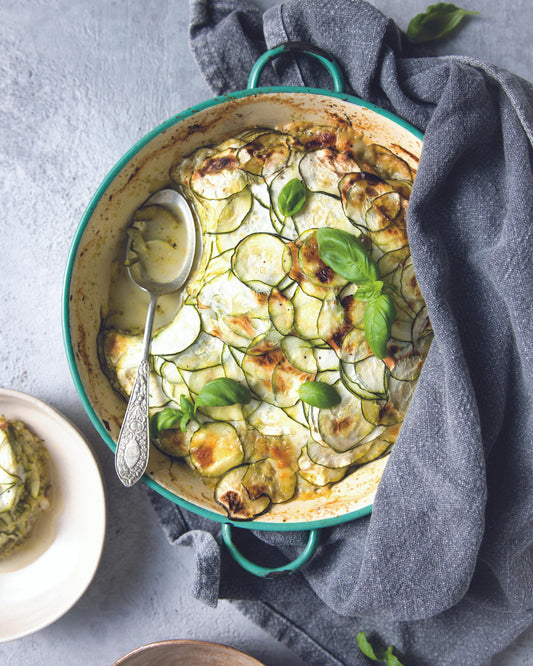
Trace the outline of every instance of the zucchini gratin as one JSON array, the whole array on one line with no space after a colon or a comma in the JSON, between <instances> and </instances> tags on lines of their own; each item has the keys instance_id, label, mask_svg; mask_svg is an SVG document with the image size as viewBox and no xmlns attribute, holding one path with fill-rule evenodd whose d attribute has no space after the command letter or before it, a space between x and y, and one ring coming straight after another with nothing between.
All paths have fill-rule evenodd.
<instances>
[{"instance_id":1,"label":"zucchini gratin","mask_svg":"<svg viewBox=\"0 0 533 666\"><path fill-rule=\"evenodd\" d=\"M267 511L271 504L325 489L361 466L387 454L396 439L433 336L425 305L415 278L406 231L406 212L417 160L398 147L397 153L371 142L348 125L331 127L296 124L275 129L257 127L235 134L216 146L201 147L170 169L171 184L189 200L201 230L201 250L194 270L184 289L174 319L155 330L151 348L150 413L183 414L185 404L193 407L203 387L214 380L229 378L249 390L250 399L215 405L199 403L187 417L152 431L152 441L175 465L185 465L204 478L205 486L232 519L251 519ZM365 316L370 297L366 288L341 276L325 261L320 248L320 229L334 229L356 240L372 262L379 289L393 305L383 354L372 353ZM142 348L142 331L118 326L111 305L102 323L99 341L101 364L114 387L127 397L131 391ZM145 238L177 221L170 210L152 204L138 209L130 226ZM332 389L337 399L327 406L305 398L302 387L311 383ZM291 188L298 193L299 205L287 206L287 193Z\"/></svg>"},{"instance_id":2,"label":"zucchini gratin","mask_svg":"<svg viewBox=\"0 0 533 666\"><path fill-rule=\"evenodd\" d=\"M51 486L49 470L49 456L41 440L20 421L8 421L0 415L0 560L11 554L13 550L29 537L35 523L42 512L50 509L51 499Z\"/></svg>"}]
</instances>

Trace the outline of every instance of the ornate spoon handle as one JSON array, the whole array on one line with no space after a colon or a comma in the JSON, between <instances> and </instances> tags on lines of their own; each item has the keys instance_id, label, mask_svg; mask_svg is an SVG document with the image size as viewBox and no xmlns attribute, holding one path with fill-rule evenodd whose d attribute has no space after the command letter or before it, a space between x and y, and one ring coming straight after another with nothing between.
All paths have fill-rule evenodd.
<instances>
[{"instance_id":1,"label":"ornate spoon handle","mask_svg":"<svg viewBox=\"0 0 533 666\"><path fill-rule=\"evenodd\" d=\"M151 295L149 304L144 336L142 359L138 367L135 380L117 442L115 457L115 467L118 477L125 486L132 486L141 478L145 471L148 463L150 442L149 435L149 386L150 368L148 360L153 322L157 297Z\"/></svg>"}]
</instances>

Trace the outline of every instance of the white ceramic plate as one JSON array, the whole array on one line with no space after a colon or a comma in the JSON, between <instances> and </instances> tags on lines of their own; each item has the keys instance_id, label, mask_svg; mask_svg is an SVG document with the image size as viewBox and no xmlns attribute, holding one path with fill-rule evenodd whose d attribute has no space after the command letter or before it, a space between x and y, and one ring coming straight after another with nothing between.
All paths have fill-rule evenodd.
<instances>
[{"instance_id":1,"label":"white ceramic plate","mask_svg":"<svg viewBox=\"0 0 533 666\"><path fill-rule=\"evenodd\" d=\"M0 643L25 636L45 627L66 613L83 594L94 576L102 550L105 532L105 495L99 467L86 441L74 425L54 409L37 399L21 392L0 388L0 413L8 420L20 419L42 439L51 456L54 491L52 509L41 516L29 540L15 553L0 563Z\"/></svg>"}]
</instances>

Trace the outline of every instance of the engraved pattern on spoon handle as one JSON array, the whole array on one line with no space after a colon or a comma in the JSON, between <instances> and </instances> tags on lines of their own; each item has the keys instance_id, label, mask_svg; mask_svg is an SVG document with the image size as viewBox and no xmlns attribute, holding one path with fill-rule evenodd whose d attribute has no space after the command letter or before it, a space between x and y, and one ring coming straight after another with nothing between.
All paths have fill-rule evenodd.
<instances>
[{"instance_id":1,"label":"engraved pattern on spoon handle","mask_svg":"<svg viewBox=\"0 0 533 666\"><path fill-rule=\"evenodd\" d=\"M119 436L115 456L115 466L117 474L124 485L129 487L138 481L142 476L147 467L149 452L148 388L150 368L148 360L144 359L140 363Z\"/></svg>"}]
</instances>

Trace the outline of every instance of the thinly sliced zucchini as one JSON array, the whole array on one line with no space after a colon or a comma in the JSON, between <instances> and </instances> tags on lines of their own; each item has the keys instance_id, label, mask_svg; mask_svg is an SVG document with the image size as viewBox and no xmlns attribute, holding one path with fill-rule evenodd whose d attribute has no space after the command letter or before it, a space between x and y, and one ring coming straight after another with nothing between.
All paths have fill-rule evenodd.
<instances>
[{"instance_id":1,"label":"thinly sliced zucchini","mask_svg":"<svg viewBox=\"0 0 533 666\"><path fill-rule=\"evenodd\" d=\"M343 362L352 364L372 356L372 353L363 331L354 328L343 338L342 346L339 352L339 357Z\"/></svg>"},{"instance_id":2,"label":"thinly sliced zucchini","mask_svg":"<svg viewBox=\"0 0 533 666\"><path fill-rule=\"evenodd\" d=\"M216 486L214 495L217 502L226 510L228 517L234 520L250 520L266 511L269 507L271 503L270 498L264 495L255 500L251 499L247 491L242 484L242 480L249 466L246 464L232 468L221 477Z\"/></svg>"},{"instance_id":3,"label":"thinly sliced zucchini","mask_svg":"<svg viewBox=\"0 0 533 666\"><path fill-rule=\"evenodd\" d=\"M313 352L313 347L311 343L296 336L286 336L281 341L281 348L285 356L291 365L302 372L310 375L314 375L318 369L317 361Z\"/></svg>"},{"instance_id":4,"label":"thinly sliced zucchini","mask_svg":"<svg viewBox=\"0 0 533 666\"><path fill-rule=\"evenodd\" d=\"M237 431L230 424L221 422L211 422L203 425L192 435L189 449L191 462L202 476L216 477L243 463L244 453Z\"/></svg>"},{"instance_id":5,"label":"thinly sliced zucchini","mask_svg":"<svg viewBox=\"0 0 533 666\"><path fill-rule=\"evenodd\" d=\"M387 252L380 257L377 263L381 277L384 278L395 271L404 264L406 260L410 255L410 249L408 245Z\"/></svg>"},{"instance_id":6,"label":"thinly sliced zucchini","mask_svg":"<svg viewBox=\"0 0 533 666\"><path fill-rule=\"evenodd\" d=\"M357 299L355 295L357 291L357 285L350 285L349 288L344 288L339 296L339 299L344 309L346 323L353 327L360 329L364 329L364 315L366 307L366 303Z\"/></svg>"},{"instance_id":7,"label":"thinly sliced zucchini","mask_svg":"<svg viewBox=\"0 0 533 666\"><path fill-rule=\"evenodd\" d=\"M242 369L246 376L247 381L250 388L258 397L271 403L275 403L275 398L273 392L272 379L275 367L283 360L284 356L281 348L277 345L263 339L259 343L251 345L247 351L242 361Z\"/></svg>"},{"instance_id":8,"label":"thinly sliced zucchini","mask_svg":"<svg viewBox=\"0 0 533 666\"><path fill-rule=\"evenodd\" d=\"M198 337L201 330L201 320L196 308L191 305L183 305L172 322L157 332L154 336L151 343L151 351L152 355L165 356L170 356L183 351L193 344Z\"/></svg>"},{"instance_id":9,"label":"thinly sliced zucchini","mask_svg":"<svg viewBox=\"0 0 533 666\"><path fill-rule=\"evenodd\" d=\"M365 228L365 233L369 236L374 246L378 248L384 253L404 247L408 243L406 222L407 200L400 196L394 193L398 197L399 207L396 215L389 225L383 228L373 230L369 228ZM378 224L377 220L380 214L376 212L373 216L373 223ZM391 214L395 211L391 209Z\"/></svg>"},{"instance_id":10,"label":"thinly sliced zucchini","mask_svg":"<svg viewBox=\"0 0 533 666\"><path fill-rule=\"evenodd\" d=\"M343 386L339 381L335 386L341 398L340 403L330 409L319 410L316 422L322 441L337 452L342 453L354 447L370 433L374 427L363 418L361 408L361 401Z\"/></svg>"},{"instance_id":11,"label":"thinly sliced zucchini","mask_svg":"<svg viewBox=\"0 0 533 666\"><path fill-rule=\"evenodd\" d=\"M401 291L402 295L412 309L417 313L423 301L423 298L415 275L413 263L410 257L404 264L401 277Z\"/></svg>"},{"instance_id":12,"label":"thinly sliced zucchini","mask_svg":"<svg viewBox=\"0 0 533 666\"><path fill-rule=\"evenodd\" d=\"M122 354L118 360L115 367L115 373L120 387L122 391L126 396L130 395L133 388L138 367L142 357L142 342L132 342L127 351ZM154 407L162 406L168 403L169 399L162 390L160 377L152 370L149 376L149 404Z\"/></svg>"},{"instance_id":13,"label":"thinly sliced zucchini","mask_svg":"<svg viewBox=\"0 0 533 666\"><path fill-rule=\"evenodd\" d=\"M183 380L187 385L191 393L195 395L195 396L199 394L204 385L211 381L225 376L224 366L218 365L191 372L183 372Z\"/></svg>"},{"instance_id":14,"label":"thinly sliced zucchini","mask_svg":"<svg viewBox=\"0 0 533 666\"><path fill-rule=\"evenodd\" d=\"M234 149L228 149L206 158L198 169L192 173L190 180L190 187L196 195L204 199L225 199L232 195L245 189L248 181L245 172L241 170Z\"/></svg>"},{"instance_id":15,"label":"thinly sliced zucchini","mask_svg":"<svg viewBox=\"0 0 533 666\"><path fill-rule=\"evenodd\" d=\"M307 419L305 413L303 405L304 404L300 399L295 405L285 408L284 409L285 413L293 420L300 425L304 426L306 429L308 426Z\"/></svg>"},{"instance_id":16,"label":"thinly sliced zucchini","mask_svg":"<svg viewBox=\"0 0 533 666\"><path fill-rule=\"evenodd\" d=\"M346 285L347 281L336 273L322 261L319 255L317 236L317 229L311 229L301 234L298 240L299 249L298 252L298 266L308 280L318 287L324 287L337 290Z\"/></svg>"},{"instance_id":17,"label":"thinly sliced zucchini","mask_svg":"<svg viewBox=\"0 0 533 666\"><path fill-rule=\"evenodd\" d=\"M344 152L340 153L336 149L327 147L306 153L301 161L299 166L301 175L310 191L317 192L323 192L340 197L338 186L339 179L342 174L359 172L360 168L354 158L349 154Z\"/></svg>"},{"instance_id":18,"label":"thinly sliced zucchini","mask_svg":"<svg viewBox=\"0 0 533 666\"><path fill-rule=\"evenodd\" d=\"M241 337L251 340L255 339L259 335L265 333L270 327L270 321L261 318L246 316L248 315L242 315L238 316L227 316L222 319L231 330Z\"/></svg>"},{"instance_id":19,"label":"thinly sliced zucchini","mask_svg":"<svg viewBox=\"0 0 533 666\"><path fill-rule=\"evenodd\" d=\"M183 379L181 374L178 368L174 362L169 360L165 360L163 364L161 365L158 373L162 379L172 383L182 383Z\"/></svg>"},{"instance_id":20,"label":"thinly sliced zucchini","mask_svg":"<svg viewBox=\"0 0 533 666\"><path fill-rule=\"evenodd\" d=\"M337 354L334 350L330 348L326 349L314 348L314 354L316 359L318 372L331 371L338 371L339 365L339 358Z\"/></svg>"},{"instance_id":21,"label":"thinly sliced zucchini","mask_svg":"<svg viewBox=\"0 0 533 666\"><path fill-rule=\"evenodd\" d=\"M360 446L356 446L344 452L340 453L336 452L332 448L314 440L310 439L307 444L306 449L306 453L310 463L331 471L343 471L341 478L343 477L347 467L354 464L365 452L365 445Z\"/></svg>"},{"instance_id":22,"label":"thinly sliced zucchini","mask_svg":"<svg viewBox=\"0 0 533 666\"><path fill-rule=\"evenodd\" d=\"M209 310L204 311L200 310L203 331L209 335L217 338L227 345L233 348L244 350L249 346L250 342L248 338L239 335L234 331L228 327L223 318L219 318Z\"/></svg>"},{"instance_id":23,"label":"thinly sliced zucchini","mask_svg":"<svg viewBox=\"0 0 533 666\"><path fill-rule=\"evenodd\" d=\"M323 301L320 311L317 324L319 337L325 341L333 347L338 347L348 331L350 330L350 326L345 319L345 310L337 298L334 293L330 293Z\"/></svg>"},{"instance_id":24,"label":"thinly sliced zucchini","mask_svg":"<svg viewBox=\"0 0 533 666\"><path fill-rule=\"evenodd\" d=\"M174 381L169 381L165 379L161 379L161 386L162 390L167 397L170 402L174 403L179 408L181 394L188 398L190 397L189 390L186 384L182 380L178 382ZM169 402L167 406L171 406Z\"/></svg>"},{"instance_id":25,"label":"thinly sliced zucchini","mask_svg":"<svg viewBox=\"0 0 533 666\"><path fill-rule=\"evenodd\" d=\"M274 369L272 376L272 388L275 404L280 407L285 408L293 406L300 400L298 390L303 382L312 381L313 375L305 373L291 365L288 361L284 359L278 363ZM312 349L309 354L312 356Z\"/></svg>"},{"instance_id":26,"label":"thinly sliced zucchini","mask_svg":"<svg viewBox=\"0 0 533 666\"><path fill-rule=\"evenodd\" d=\"M217 211L215 232L218 234L223 233L228 233L236 230L243 222L246 217L249 213L252 207L252 194L249 188L246 188L229 197L225 202L225 204L218 213Z\"/></svg>"},{"instance_id":27,"label":"thinly sliced zucchini","mask_svg":"<svg viewBox=\"0 0 533 666\"><path fill-rule=\"evenodd\" d=\"M255 175L262 175L265 179L278 172L286 166L290 156L290 144L295 142L289 135L278 132L272 131L254 137L245 145L239 149L237 156L243 169Z\"/></svg>"},{"instance_id":28,"label":"thinly sliced zucchini","mask_svg":"<svg viewBox=\"0 0 533 666\"><path fill-rule=\"evenodd\" d=\"M236 277L233 272L229 271L217 276L203 286L198 295L198 307L202 309L209 308L218 315L224 317L231 316L238 317L244 315L259 318L268 319L268 306L267 297L256 292Z\"/></svg>"},{"instance_id":29,"label":"thinly sliced zucchini","mask_svg":"<svg viewBox=\"0 0 533 666\"><path fill-rule=\"evenodd\" d=\"M389 376L389 370L384 362L373 355L352 363L341 361L342 379L346 378L350 384L348 387L351 391L355 390L357 395L364 397L371 397L385 399L387 395L387 391Z\"/></svg>"},{"instance_id":30,"label":"thinly sliced zucchini","mask_svg":"<svg viewBox=\"0 0 533 666\"><path fill-rule=\"evenodd\" d=\"M177 367L184 370L198 370L217 365L221 363L221 356L224 348L224 344L219 338L209 335L202 330L195 342L182 352L177 355L170 357Z\"/></svg>"},{"instance_id":31,"label":"thinly sliced zucchini","mask_svg":"<svg viewBox=\"0 0 533 666\"><path fill-rule=\"evenodd\" d=\"M290 298L282 292L273 288L268 298L268 312L273 326L283 335L287 335L293 330L294 316L294 306Z\"/></svg>"},{"instance_id":32,"label":"thinly sliced zucchini","mask_svg":"<svg viewBox=\"0 0 533 666\"><path fill-rule=\"evenodd\" d=\"M186 432L182 432L179 427L174 428L161 431L157 439L152 440L156 447L168 455L174 458L183 458L189 455L189 445L191 436L195 429L199 427L198 424L190 423L191 428L188 426Z\"/></svg>"},{"instance_id":33,"label":"thinly sliced zucchini","mask_svg":"<svg viewBox=\"0 0 533 666\"><path fill-rule=\"evenodd\" d=\"M232 265L233 270L238 279L256 291L263 292L270 292L271 288L278 285L289 272L292 264L291 254L286 244L275 235L263 233L257 233L248 236L239 243L233 256Z\"/></svg>"},{"instance_id":34,"label":"thinly sliced zucchini","mask_svg":"<svg viewBox=\"0 0 533 666\"><path fill-rule=\"evenodd\" d=\"M365 227L366 225L366 214L372 203L375 198L385 193L393 191L393 188L377 176L369 173L362 172L358 174L348 174L342 178L339 184L343 207L345 215L356 224Z\"/></svg>"},{"instance_id":35,"label":"thinly sliced zucchini","mask_svg":"<svg viewBox=\"0 0 533 666\"><path fill-rule=\"evenodd\" d=\"M292 299L295 313L294 322L294 327L296 331L301 337L309 340L319 338L318 324L318 320L322 304L321 300L308 295L303 292L301 288L297 288Z\"/></svg>"},{"instance_id":36,"label":"thinly sliced zucchini","mask_svg":"<svg viewBox=\"0 0 533 666\"><path fill-rule=\"evenodd\" d=\"M300 234L313 229L317 229L323 226L343 230L351 233L355 232L354 228L350 221L345 214L341 200L331 195L322 193L311 193L307 198L305 206L295 217L296 226Z\"/></svg>"},{"instance_id":37,"label":"thinly sliced zucchini","mask_svg":"<svg viewBox=\"0 0 533 666\"><path fill-rule=\"evenodd\" d=\"M366 149L364 155L365 160L372 164L377 174L385 180L397 180L412 181L412 173L410 168L404 160L393 153L388 149L378 144L371 144Z\"/></svg>"},{"instance_id":38,"label":"thinly sliced zucchini","mask_svg":"<svg viewBox=\"0 0 533 666\"><path fill-rule=\"evenodd\" d=\"M260 497L266 495L270 498L273 503L281 503L287 501L293 497L295 493L297 484L297 476L294 470L289 466L277 465L275 460L271 458L266 458L250 464L242 480L242 484L246 489L250 498L255 501Z\"/></svg>"},{"instance_id":39,"label":"thinly sliced zucchini","mask_svg":"<svg viewBox=\"0 0 533 666\"><path fill-rule=\"evenodd\" d=\"M301 426L282 409L272 404L265 402L261 402L257 407L246 414L246 419L249 424L263 435L268 436L277 436L286 435L296 437L306 430Z\"/></svg>"},{"instance_id":40,"label":"thinly sliced zucchini","mask_svg":"<svg viewBox=\"0 0 533 666\"><path fill-rule=\"evenodd\" d=\"M277 232L272 224L270 215L270 211L260 204L257 199L253 198L251 209L242 222L234 231L216 235L216 244L218 251L222 253L230 249L234 250L237 245L246 237L254 233L269 233L273 234Z\"/></svg>"},{"instance_id":41,"label":"thinly sliced zucchini","mask_svg":"<svg viewBox=\"0 0 533 666\"><path fill-rule=\"evenodd\" d=\"M392 445L392 443L379 437L366 445L365 444L366 452L355 462L359 466L374 461L383 455Z\"/></svg>"},{"instance_id":42,"label":"thinly sliced zucchini","mask_svg":"<svg viewBox=\"0 0 533 666\"><path fill-rule=\"evenodd\" d=\"M401 196L396 192L386 192L373 200L371 205L366 212L365 219L365 226L369 231L374 232L381 231L388 228L394 221L400 212L401 208Z\"/></svg>"}]
</instances>

